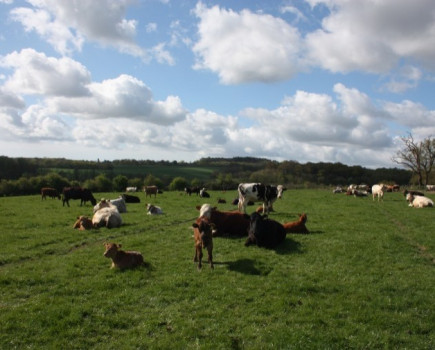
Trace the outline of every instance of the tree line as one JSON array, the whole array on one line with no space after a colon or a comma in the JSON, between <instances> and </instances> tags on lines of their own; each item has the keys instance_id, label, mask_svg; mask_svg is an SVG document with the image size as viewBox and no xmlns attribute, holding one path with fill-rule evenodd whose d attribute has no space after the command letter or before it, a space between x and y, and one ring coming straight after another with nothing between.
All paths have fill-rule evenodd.
<instances>
[{"instance_id":1,"label":"tree line","mask_svg":"<svg viewBox=\"0 0 435 350\"><path fill-rule=\"evenodd\" d=\"M144 160L85 161L51 158L12 158L0 156L0 195L26 195L39 193L42 187L52 187L61 191L64 186L82 186L97 192L124 192L126 187L136 187L140 189L147 185L155 185L164 190L182 190L188 186L203 186L213 190L235 190L239 182L260 182L274 184L282 184L290 188L307 188L355 184L372 184L382 182L390 184L408 185L419 182L412 171L398 168L388 168L370 169L359 166L348 166L341 163L331 163L323 162L302 164L296 161L284 161L280 162L261 158L247 157L223 158L203 158L193 163ZM166 176L162 178L155 175L152 170L139 176L127 176L121 173L117 173L117 169L120 164L138 167L146 165L148 170L155 166L165 166L171 169L171 177ZM177 175L177 169L187 166L196 169L214 169L207 179L199 179L193 171L190 177Z\"/></svg>"}]
</instances>

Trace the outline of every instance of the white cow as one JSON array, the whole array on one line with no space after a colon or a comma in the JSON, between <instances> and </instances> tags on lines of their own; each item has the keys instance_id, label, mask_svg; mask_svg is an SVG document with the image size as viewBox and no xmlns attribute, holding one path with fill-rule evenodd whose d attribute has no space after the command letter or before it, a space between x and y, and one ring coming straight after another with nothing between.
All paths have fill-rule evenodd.
<instances>
[{"instance_id":1,"label":"white cow","mask_svg":"<svg viewBox=\"0 0 435 350\"><path fill-rule=\"evenodd\" d=\"M383 184L377 184L372 186L372 192L373 200L374 202L376 195L378 198L378 202L381 198L383 201L384 191L386 191L386 186Z\"/></svg>"},{"instance_id":2,"label":"white cow","mask_svg":"<svg viewBox=\"0 0 435 350\"><path fill-rule=\"evenodd\" d=\"M122 224L122 218L116 207L112 205L112 207L104 207L96 211L93 216L92 221L93 226L96 227L106 226L107 228L111 228L120 227Z\"/></svg>"},{"instance_id":3,"label":"white cow","mask_svg":"<svg viewBox=\"0 0 435 350\"><path fill-rule=\"evenodd\" d=\"M124 198L121 195L119 198L110 200L103 199L102 198L100 202L95 205L93 209L94 213L98 210L105 207L113 208L114 206L118 211L119 213L123 213L127 212L126 205Z\"/></svg>"},{"instance_id":4,"label":"white cow","mask_svg":"<svg viewBox=\"0 0 435 350\"><path fill-rule=\"evenodd\" d=\"M428 191L435 191L435 185L426 185L427 192Z\"/></svg>"},{"instance_id":5,"label":"white cow","mask_svg":"<svg viewBox=\"0 0 435 350\"><path fill-rule=\"evenodd\" d=\"M411 207L418 208L428 207L432 207L434 206L434 202L429 198L424 196L415 196L410 193L408 193L406 197L406 199L409 203L410 208Z\"/></svg>"}]
</instances>

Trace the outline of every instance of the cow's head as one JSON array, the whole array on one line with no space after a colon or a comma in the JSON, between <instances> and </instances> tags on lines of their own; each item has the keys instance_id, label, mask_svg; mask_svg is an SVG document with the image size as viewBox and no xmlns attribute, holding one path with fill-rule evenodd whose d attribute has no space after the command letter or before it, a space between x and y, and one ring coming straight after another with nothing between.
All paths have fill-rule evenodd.
<instances>
[{"instance_id":1,"label":"cow's head","mask_svg":"<svg viewBox=\"0 0 435 350\"><path fill-rule=\"evenodd\" d=\"M121 247L121 244L111 243L104 243L105 249L105 251L103 255L108 258L114 258Z\"/></svg>"}]
</instances>

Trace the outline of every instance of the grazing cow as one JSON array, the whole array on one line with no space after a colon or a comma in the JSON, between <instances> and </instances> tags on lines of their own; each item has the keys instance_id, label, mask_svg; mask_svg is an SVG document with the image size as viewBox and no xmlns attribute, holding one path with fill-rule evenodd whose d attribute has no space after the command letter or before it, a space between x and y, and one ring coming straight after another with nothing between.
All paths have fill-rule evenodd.
<instances>
[{"instance_id":1,"label":"grazing cow","mask_svg":"<svg viewBox=\"0 0 435 350\"><path fill-rule=\"evenodd\" d=\"M190 196L193 192L194 193L198 196L200 193L200 187L196 186L192 187L185 187L184 192L185 190L185 194Z\"/></svg>"},{"instance_id":2,"label":"grazing cow","mask_svg":"<svg viewBox=\"0 0 435 350\"><path fill-rule=\"evenodd\" d=\"M47 196L52 198L53 199L57 197L60 201L61 197L59 193L56 189L52 188L44 187L46 188L41 188L41 200L47 199L46 198Z\"/></svg>"},{"instance_id":3,"label":"grazing cow","mask_svg":"<svg viewBox=\"0 0 435 350\"><path fill-rule=\"evenodd\" d=\"M238 205L238 209L242 212L246 213L246 208L247 202L251 200L255 202L262 201L263 203L263 213L268 212L273 203L277 198L281 199L283 193L286 189L281 185L276 186L266 185L259 183L241 183L238 187L239 198Z\"/></svg>"},{"instance_id":4,"label":"grazing cow","mask_svg":"<svg viewBox=\"0 0 435 350\"><path fill-rule=\"evenodd\" d=\"M127 187L126 190L126 192L137 192L137 187Z\"/></svg>"},{"instance_id":5,"label":"grazing cow","mask_svg":"<svg viewBox=\"0 0 435 350\"><path fill-rule=\"evenodd\" d=\"M412 195L414 194L408 193L406 197L406 199L409 203L409 206L412 207L417 208L432 207L434 206L434 202L429 198L424 196L416 196Z\"/></svg>"},{"instance_id":6,"label":"grazing cow","mask_svg":"<svg viewBox=\"0 0 435 350\"><path fill-rule=\"evenodd\" d=\"M202 260L203 254L202 249L207 249L208 253L208 261L212 269L214 268L213 261L212 250L213 252L213 240L212 231L214 228L214 224L210 223L208 218L203 217L199 217L196 222L192 224L194 232L195 250L194 262L198 262L198 269L202 269Z\"/></svg>"},{"instance_id":7,"label":"grazing cow","mask_svg":"<svg viewBox=\"0 0 435 350\"><path fill-rule=\"evenodd\" d=\"M157 186L145 186L145 196L147 197L149 194L150 198L154 193L155 199L158 192L158 190Z\"/></svg>"},{"instance_id":8,"label":"grazing cow","mask_svg":"<svg viewBox=\"0 0 435 350\"><path fill-rule=\"evenodd\" d=\"M75 199L73 200L79 199L81 200L80 205L81 206L88 201L90 201L91 202L93 206L95 206L97 202L92 193L89 189L85 188L77 187L64 187L62 193L62 195L63 207L66 203L69 208L69 200L71 199Z\"/></svg>"},{"instance_id":9,"label":"grazing cow","mask_svg":"<svg viewBox=\"0 0 435 350\"><path fill-rule=\"evenodd\" d=\"M104 256L108 258L112 259L112 263L111 268L117 268L121 269L132 268L140 266L144 264L144 260L142 254L137 251L124 251L120 249L122 246L121 244L111 243L104 243L105 249Z\"/></svg>"},{"instance_id":10,"label":"grazing cow","mask_svg":"<svg viewBox=\"0 0 435 350\"><path fill-rule=\"evenodd\" d=\"M128 203L140 203L140 198L136 196L125 194L123 194L121 195L125 202Z\"/></svg>"},{"instance_id":11,"label":"grazing cow","mask_svg":"<svg viewBox=\"0 0 435 350\"><path fill-rule=\"evenodd\" d=\"M248 235L249 223L250 223L248 215L241 213L237 211L220 211L213 207L209 204L204 204L200 206L195 207L200 211L199 217L204 217L208 218L210 222L214 224L215 227L213 233L213 237L222 236L237 236L239 237Z\"/></svg>"},{"instance_id":12,"label":"grazing cow","mask_svg":"<svg viewBox=\"0 0 435 350\"><path fill-rule=\"evenodd\" d=\"M200 191L199 196L202 198L210 198L210 195L207 191L206 193L206 188L202 188Z\"/></svg>"},{"instance_id":13,"label":"grazing cow","mask_svg":"<svg viewBox=\"0 0 435 350\"><path fill-rule=\"evenodd\" d=\"M92 220L90 219L86 216L79 216L73 226L74 229L84 230L88 230L93 228Z\"/></svg>"},{"instance_id":14,"label":"grazing cow","mask_svg":"<svg viewBox=\"0 0 435 350\"><path fill-rule=\"evenodd\" d=\"M386 190L386 186L383 184L376 184L372 186L372 194L373 200L374 202L376 195L378 198L378 203L380 199L383 200L384 192Z\"/></svg>"},{"instance_id":15,"label":"grazing cow","mask_svg":"<svg viewBox=\"0 0 435 350\"><path fill-rule=\"evenodd\" d=\"M297 221L284 223L283 226L287 234L288 233L309 233L308 229L306 228L307 216L304 212L303 214L299 214L299 218Z\"/></svg>"},{"instance_id":16,"label":"grazing cow","mask_svg":"<svg viewBox=\"0 0 435 350\"><path fill-rule=\"evenodd\" d=\"M282 224L276 221L267 218L267 215L263 215L263 216L256 212L253 212L250 217L250 224L248 236L244 246L248 246L252 244L256 244L260 247L273 248L279 245L284 241L286 236L286 232Z\"/></svg>"},{"instance_id":17,"label":"grazing cow","mask_svg":"<svg viewBox=\"0 0 435 350\"><path fill-rule=\"evenodd\" d=\"M122 226L122 218L116 207L112 204L106 201L107 206L97 210L94 214L92 219L93 227L98 228L104 226L108 228L114 228Z\"/></svg>"},{"instance_id":18,"label":"grazing cow","mask_svg":"<svg viewBox=\"0 0 435 350\"><path fill-rule=\"evenodd\" d=\"M161 208L157 206L151 205L153 204L148 203L146 207L147 209L147 214L150 215L158 215L163 214L163 212Z\"/></svg>"}]
</instances>

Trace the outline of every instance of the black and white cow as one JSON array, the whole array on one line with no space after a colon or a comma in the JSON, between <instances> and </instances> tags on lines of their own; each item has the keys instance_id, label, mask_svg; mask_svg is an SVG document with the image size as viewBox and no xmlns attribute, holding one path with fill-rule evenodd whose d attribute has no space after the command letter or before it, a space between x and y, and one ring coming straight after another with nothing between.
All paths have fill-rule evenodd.
<instances>
[{"instance_id":1,"label":"black and white cow","mask_svg":"<svg viewBox=\"0 0 435 350\"><path fill-rule=\"evenodd\" d=\"M238 187L239 200L238 203L238 208L240 212L246 212L246 207L249 201L258 202L263 202L263 215L266 211L268 214L270 208L275 200L282 197L283 192L285 189L282 185L274 186L270 185L266 185L259 183L241 183Z\"/></svg>"}]
</instances>

